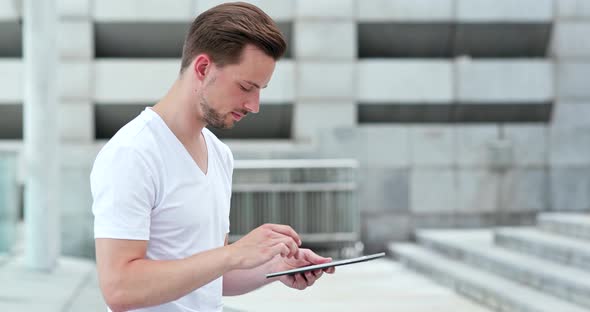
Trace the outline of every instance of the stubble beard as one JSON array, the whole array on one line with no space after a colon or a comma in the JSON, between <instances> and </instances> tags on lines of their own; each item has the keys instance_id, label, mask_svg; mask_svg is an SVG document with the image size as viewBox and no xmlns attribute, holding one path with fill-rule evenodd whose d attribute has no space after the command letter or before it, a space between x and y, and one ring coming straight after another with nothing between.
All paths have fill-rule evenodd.
<instances>
[{"instance_id":1,"label":"stubble beard","mask_svg":"<svg viewBox=\"0 0 590 312\"><path fill-rule=\"evenodd\" d=\"M215 128L220 129L229 129L233 127L233 124L226 124L225 120L227 115L221 115L218 111L214 110L208 102L205 97L204 92L201 92L199 100L201 111L203 115L202 120L208 125ZM216 80L216 76L214 76L206 83L206 87L211 87Z\"/></svg>"},{"instance_id":2,"label":"stubble beard","mask_svg":"<svg viewBox=\"0 0 590 312\"><path fill-rule=\"evenodd\" d=\"M208 125L215 128L220 129L231 129L233 126L233 124L227 124L225 121L227 115L223 115L218 112L211 107L208 102L205 98L203 94L201 94L200 101L200 105L203 116L203 121Z\"/></svg>"}]
</instances>

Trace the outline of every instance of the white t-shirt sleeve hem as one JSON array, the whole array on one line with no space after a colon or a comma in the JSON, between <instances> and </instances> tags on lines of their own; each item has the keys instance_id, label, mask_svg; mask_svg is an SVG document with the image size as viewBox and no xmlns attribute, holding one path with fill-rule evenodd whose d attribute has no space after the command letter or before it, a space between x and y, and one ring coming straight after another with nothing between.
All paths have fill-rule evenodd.
<instances>
[{"instance_id":1,"label":"white t-shirt sleeve hem","mask_svg":"<svg viewBox=\"0 0 590 312\"><path fill-rule=\"evenodd\" d=\"M134 240L149 240L149 232L143 231L122 230L120 229L103 227L95 226L94 231L94 239L101 238L123 239Z\"/></svg>"}]
</instances>

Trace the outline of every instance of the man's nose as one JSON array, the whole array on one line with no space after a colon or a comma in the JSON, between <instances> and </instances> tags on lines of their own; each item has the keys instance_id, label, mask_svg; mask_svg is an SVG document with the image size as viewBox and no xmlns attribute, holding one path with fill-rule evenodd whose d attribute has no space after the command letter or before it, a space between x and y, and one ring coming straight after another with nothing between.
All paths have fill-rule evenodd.
<instances>
[{"instance_id":1,"label":"man's nose","mask_svg":"<svg viewBox=\"0 0 590 312\"><path fill-rule=\"evenodd\" d=\"M259 112L260 102L260 93L255 91L255 95L251 96L246 102L244 105L245 109L250 113L254 113L255 114Z\"/></svg>"}]
</instances>

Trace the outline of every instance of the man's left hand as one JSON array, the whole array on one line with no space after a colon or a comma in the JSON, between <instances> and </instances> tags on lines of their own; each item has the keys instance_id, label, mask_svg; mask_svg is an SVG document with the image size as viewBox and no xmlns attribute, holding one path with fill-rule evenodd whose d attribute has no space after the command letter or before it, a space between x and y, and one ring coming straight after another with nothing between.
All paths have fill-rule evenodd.
<instances>
[{"instance_id":1,"label":"man's left hand","mask_svg":"<svg viewBox=\"0 0 590 312\"><path fill-rule=\"evenodd\" d=\"M289 270L311 265L327 263L332 261L332 259L319 256L309 249L300 249L294 258L288 258L278 257L277 262L276 271L280 271ZM289 275L281 276L279 279L282 283L289 287L301 290L313 285L317 279L321 277L324 272L331 274L335 272L335 267L329 267L331 268L320 269L312 271L308 271L303 273L298 273L294 275Z\"/></svg>"}]
</instances>

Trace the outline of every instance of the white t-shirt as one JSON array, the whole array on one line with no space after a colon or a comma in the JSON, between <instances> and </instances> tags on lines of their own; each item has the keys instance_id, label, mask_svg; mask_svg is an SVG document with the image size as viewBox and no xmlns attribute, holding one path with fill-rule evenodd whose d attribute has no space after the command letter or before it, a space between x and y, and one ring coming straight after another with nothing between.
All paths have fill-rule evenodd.
<instances>
[{"instance_id":1,"label":"white t-shirt","mask_svg":"<svg viewBox=\"0 0 590 312\"><path fill-rule=\"evenodd\" d=\"M229 217L233 164L233 157L230 149L205 128L202 132L206 141L208 157L207 175L200 169L185 148L157 113L147 107L140 115L126 125L102 148L95 161L91 175L91 188L94 201L92 209L94 216L94 238L110 238L148 241L146 258L156 260L182 259L203 251L223 246L226 235L229 231ZM136 310L153 312L194 311L222 311L222 277L179 299L159 306Z\"/></svg>"}]
</instances>

